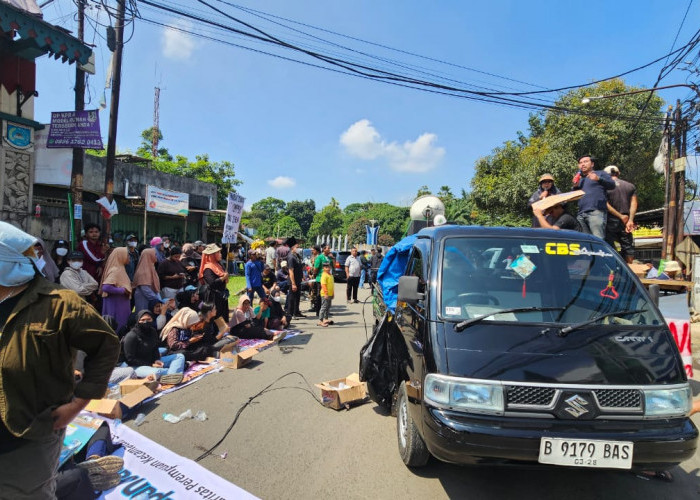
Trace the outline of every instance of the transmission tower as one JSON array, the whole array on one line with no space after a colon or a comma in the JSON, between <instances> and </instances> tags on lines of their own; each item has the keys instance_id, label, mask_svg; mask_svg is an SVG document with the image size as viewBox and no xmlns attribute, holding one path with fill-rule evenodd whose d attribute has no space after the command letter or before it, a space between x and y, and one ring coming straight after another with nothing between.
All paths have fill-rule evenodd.
<instances>
[{"instance_id":1,"label":"transmission tower","mask_svg":"<svg viewBox=\"0 0 700 500\"><path fill-rule=\"evenodd\" d=\"M155 86L154 107L153 119L152 140L152 154L153 158L156 158L158 153L159 135L159 102L160 88Z\"/></svg>"}]
</instances>

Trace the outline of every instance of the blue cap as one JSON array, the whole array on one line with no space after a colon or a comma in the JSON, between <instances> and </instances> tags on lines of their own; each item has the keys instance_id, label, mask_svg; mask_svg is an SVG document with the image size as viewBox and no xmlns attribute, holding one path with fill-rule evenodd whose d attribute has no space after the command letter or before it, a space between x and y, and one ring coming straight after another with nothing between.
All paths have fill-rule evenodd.
<instances>
[{"instance_id":1,"label":"blue cap","mask_svg":"<svg viewBox=\"0 0 700 500\"><path fill-rule=\"evenodd\" d=\"M196 291L197 289L198 288L192 285L189 285L184 288L185 291Z\"/></svg>"}]
</instances>

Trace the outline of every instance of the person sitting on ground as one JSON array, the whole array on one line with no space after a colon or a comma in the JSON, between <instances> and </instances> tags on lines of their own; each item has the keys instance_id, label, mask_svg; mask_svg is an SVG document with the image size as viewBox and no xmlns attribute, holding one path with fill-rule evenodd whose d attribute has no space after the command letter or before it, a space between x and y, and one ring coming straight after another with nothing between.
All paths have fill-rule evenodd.
<instances>
[{"instance_id":1,"label":"person sitting on ground","mask_svg":"<svg viewBox=\"0 0 700 500\"><path fill-rule=\"evenodd\" d=\"M153 316L149 310L141 310L137 316L137 323L125 336L122 341L123 354L127 365L134 368L137 378L146 378L150 376L164 384L178 384L182 381L185 365L185 355L178 353L171 354L161 357L158 347L159 343L158 335Z\"/></svg>"},{"instance_id":2,"label":"person sitting on ground","mask_svg":"<svg viewBox=\"0 0 700 500\"><path fill-rule=\"evenodd\" d=\"M201 329L202 321L198 312L190 308L186 307L177 312L170 321L166 324L161 333L161 339L165 339L168 349L168 354L175 354L179 353L184 355L187 361L198 361L214 356L216 351L210 346L200 343L204 337L204 333Z\"/></svg>"},{"instance_id":3,"label":"person sitting on ground","mask_svg":"<svg viewBox=\"0 0 700 500\"><path fill-rule=\"evenodd\" d=\"M58 268L59 272L59 277L68 265L67 258L70 252L70 245L66 240L60 239L55 242L53 246L50 254L52 259Z\"/></svg>"},{"instance_id":4,"label":"person sitting on ground","mask_svg":"<svg viewBox=\"0 0 700 500\"><path fill-rule=\"evenodd\" d=\"M275 290L278 290L276 277L271 266L265 264L262 274L262 285L265 292L268 296L273 294Z\"/></svg>"},{"instance_id":5,"label":"person sitting on ground","mask_svg":"<svg viewBox=\"0 0 700 500\"><path fill-rule=\"evenodd\" d=\"M263 339L272 340L274 337L274 332L268 330L261 326L254 323L254 319L260 319L261 313L254 314L251 304L250 298L246 295L241 295L238 306L233 313L229 325L231 333L239 338L250 339Z\"/></svg>"},{"instance_id":6,"label":"person sitting on ground","mask_svg":"<svg viewBox=\"0 0 700 500\"><path fill-rule=\"evenodd\" d=\"M198 287L188 285L185 289L177 294L175 298L175 304L177 309L184 307L189 307L196 310L199 310L201 301Z\"/></svg>"},{"instance_id":7,"label":"person sitting on ground","mask_svg":"<svg viewBox=\"0 0 700 500\"><path fill-rule=\"evenodd\" d=\"M64 287L74 291L83 298L87 298L93 294L98 289L99 285L89 273L83 269L84 255L80 252L75 251L69 254L67 258L67 266L60 277L60 284Z\"/></svg>"},{"instance_id":8,"label":"person sitting on ground","mask_svg":"<svg viewBox=\"0 0 700 500\"><path fill-rule=\"evenodd\" d=\"M164 304L162 301L154 299L148 303L148 309L152 314L155 319L155 325L158 332L160 333L169 320L170 321L175 313L175 306L174 299L168 299Z\"/></svg>"},{"instance_id":9,"label":"person sitting on ground","mask_svg":"<svg viewBox=\"0 0 700 500\"><path fill-rule=\"evenodd\" d=\"M134 294L135 311L141 311L148 308L148 304L153 300L163 301L161 294L161 283L156 268L157 259L155 250L150 248L143 251L137 264L132 283Z\"/></svg>"},{"instance_id":10,"label":"person sitting on ground","mask_svg":"<svg viewBox=\"0 0 700 500\"><path fill-rule=\"evenodd\" d=\"M323 270L320 282L321 286L321 307L319 313L319 321L318 325L321 326L326 327L334 323L332 322L329 317L330 308L334 294L334 279L331 270L331 266L330 262L323 262Z\"/></svg>"},{"instance_id":11,"label":"person sitting on ground","mask_svg":"<svg viewBox=\"0 0 700 500\"><path fill-rule=\"evenodd\" d=\"M289 276L289 271L287 261L280 262L280 268L276 271L275 276L277 286L281 292L287 294L289 290L290 279Z\"/></svg>"},{"instance_id":12,"label":"person sitting on ground","mask_svg":"<svg viewBox=\"0 0 700 500\"><path fill-rule=\"evenodd\" d=\"M274 294L270 298L269 311L270 313L269 328L275 330L282 330L287 328L290 326L291 316L287 316L281 304L280 290L275 290Z\"/></svg>"},{"instance_id":13,"label":"person sitting on ground","mask_svg":"<svg viewBox=\"0 0 700 500\"><path fill-rule=\"evenodd\" d=\"M225 345L238 342L239 338L230 334L230 328L224 323L224 328L220 330L219 325L216 321L217 313L215 304L211 303L203 303L200 308L199 313L202 324L202 329L204 336L202 343L211 346L217 351L221 350Z\"/></svg>"}]
</instances>

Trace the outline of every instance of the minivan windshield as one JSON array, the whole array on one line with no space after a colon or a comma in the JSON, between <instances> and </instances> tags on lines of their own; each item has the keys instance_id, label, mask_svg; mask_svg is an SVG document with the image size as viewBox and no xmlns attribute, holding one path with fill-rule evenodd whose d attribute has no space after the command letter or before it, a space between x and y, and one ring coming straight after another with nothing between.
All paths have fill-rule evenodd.
<instances>
[{"instance_id":1,"label":"minivan windshield","mask_svg":"<svg viewBox=\"0 0 700 500\"><path fill-rule=\"evenodd\" d=\"M444 320L460 322L484 316L483 321L503 321L537 323L577 324L600 318L599 324L640 325L656 325L663 324L647 296L641 292L628 267L609 247L594 242L574 241L563 238L490 238L452 237L444 242L441 274L440 315Z\"/></svg>"}]
</instances>

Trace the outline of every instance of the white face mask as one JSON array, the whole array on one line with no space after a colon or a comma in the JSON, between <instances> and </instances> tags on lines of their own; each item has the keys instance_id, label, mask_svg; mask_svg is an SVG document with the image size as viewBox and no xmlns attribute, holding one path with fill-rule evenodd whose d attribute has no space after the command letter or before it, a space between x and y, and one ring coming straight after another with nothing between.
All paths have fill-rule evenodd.
<instances>
[{"instance_id":1,"label":"white face mask","mask_svg":"<svg viewBox=\"0 0 700 500\"><path fill-rule=\"evenodd\" d=\"M137 242L133 241L129 241L131 242L128 242L128 246L133 248L137 246Z\"/></svg>"},{"instance_id":2,"label":"white face mask","mask_svg":"<svg viewBox=\"0 0 700 500\"><path fill-rule=\"evenodd\" d=\"M72 269L78 270L82 268L83 264L83 262L81 261L73 261L69 263L69 264Z\"/></svg>"},{"instance_id":3,"label":"white face mask","mask_svg":"<svg viewBox=\"0 0 700 500\"><path fill-rule=\"evenodd\" d=\"M163 244L164 248L169 248L170 246L170 244L169 243L165 243Z\"/></svg>"},{"instance_id":4,"label":"white face mask","mask_svg":"<svg viewBox=\"0 0 700 500\"><path fill-rule=\"evenodd\" d=\"M68 249L60 247L56 249L56 253L57 255L62 257L67 255L68 251Z\"/></svg>"},{"instance_id":5,"label":"white face mask","mask_svg":"<svg viewBox=\"0 0 700 500\"><path fill-rule=\"evenodd\" d=\"M280 301L281 300L279 296L277 296L273 297L273 299L274 301L279 303Z\"/></svg>"}]
</instances>

